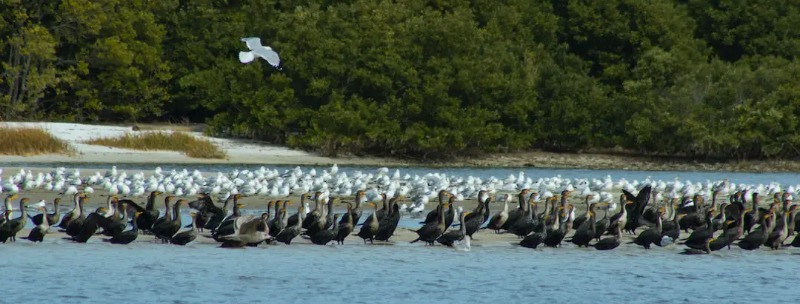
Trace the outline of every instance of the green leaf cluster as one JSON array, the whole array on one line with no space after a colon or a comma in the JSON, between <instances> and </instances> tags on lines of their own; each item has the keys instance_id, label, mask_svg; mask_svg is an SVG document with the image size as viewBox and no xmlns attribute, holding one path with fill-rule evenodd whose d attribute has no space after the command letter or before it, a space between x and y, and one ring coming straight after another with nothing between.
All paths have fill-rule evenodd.
<instances>
[{"instance_id":1,"label":"green leaf cluster","mask_svg":"<svg viewBox=\"0 0 800 304\"><path fill-rule=\"evenodd\" d=\"M800 5L797 1L591 0L430 1L210 0L95 0L0 0L0 114L3 119L52 119L72 121L111 121L188 120L208 123L211 134L259 139L334 155L361 154L440 159L485 153L542 149L554 151L620 150L659 155L723 158L788 158L800 156L800 63ZM244 65L238 62L236 52L245 49L240 37L256 36L279 53L283 62L279 71L262 61Z\"/></svg>"}]
</instances>

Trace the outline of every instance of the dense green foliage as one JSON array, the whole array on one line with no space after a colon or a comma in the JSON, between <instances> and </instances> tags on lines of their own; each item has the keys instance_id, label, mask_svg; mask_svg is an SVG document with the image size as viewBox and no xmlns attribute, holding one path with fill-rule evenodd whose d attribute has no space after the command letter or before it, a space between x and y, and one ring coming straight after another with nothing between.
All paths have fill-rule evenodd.
<instances>
[{"instance_id":1,"label":"dense green foliage","mask_svg":"<svg viewBox=\"0 0 800 304\"><path fill-rule=\"evenodd\" d=\"M623 149L637 153L727 158L784 158L800 156L800 1L611 0L408 1L230 0L0 0L0 73L0 113L3 119L93 121L191 120L208 122L213 134L261 139L331 154L348 153L434 158L538 148L559 151ZM238 62L236 53L245 48L239 37L257 36L280 53L283 67L278 71L262 61L245 65Z\"/></svg>"}]
</instances>

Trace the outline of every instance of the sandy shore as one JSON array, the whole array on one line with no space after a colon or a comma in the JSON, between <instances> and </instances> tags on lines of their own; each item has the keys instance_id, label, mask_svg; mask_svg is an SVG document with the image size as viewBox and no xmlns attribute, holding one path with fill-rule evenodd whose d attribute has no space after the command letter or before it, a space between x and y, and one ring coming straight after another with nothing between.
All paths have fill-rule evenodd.
<instances>
[{"instance_id":1,"label":"sandy shore","mask_svg":"<svg viewBox=\"0 0 800 304\"><path fill-rule=\"evenodd\" d=\"M216 138L206 136L196 128L191 128L181 125L167 125L145 126L142 130L171 130L187 132L195 136L209 140L217 145L227 153L228 159L201 159L188 157L178 152L168 151L145 151L115 148L84 144L86 140L101 137L116 136L134 132L130 126L117 126L38 122L0 122L0 126L41 128L72 145L77 152L72 155L48 155L24 156L0 155L0 163L101 163L182 164L227 164L326 165L407 166L458 167L526 167L645 170L714 171L765 172L800 172L800 161L793 160L771 161L735 161L725 162L684 160L676 158L666 158L595 153L555 153L536 151L489 154L481 157L455 159L444 162L360 156L327 157L313 153L256 141Z\"/></svg>"},{"instance_id":2,"label":"sandy shore","mask_svg":"<svg viewBox=\"0 0 800 304\"><path fill-rule=\"evenodd\" d=\"M292 164L303 165L332 164L336 163L344 165L386 165L398 166L409 165L409 163L397 160L367 157L348 157L332 158L302 151L255 141L217 138L206 136L201 132L178 127L163 126L163 130L173 130L185 132L197 137L209 140L227 153L228 159L209 159L191 158L179 152L169 151L146 151L117 148L86 144L85 141L96 138L117 136L137 133L131 127L123 126L94 125L65 123L26 122L0 122L0 126L40 128L45 130L74 147L76 151L73 155L53 154L29 156L0 155L0 162L11 163L153 163L188 164Z\"/></svg>"}]
</instances>

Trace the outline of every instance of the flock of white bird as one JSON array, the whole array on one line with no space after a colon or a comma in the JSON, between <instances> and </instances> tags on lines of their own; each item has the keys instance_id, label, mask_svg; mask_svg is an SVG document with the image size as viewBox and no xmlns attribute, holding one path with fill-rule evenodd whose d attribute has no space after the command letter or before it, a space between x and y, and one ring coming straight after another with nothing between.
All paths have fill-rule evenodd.
<instances>
[{"instance_id":1,"label":"flock of white bird","mask_svg":"<svg viewBox=\"0 0 800 304\"><path fill-rule=\"evenodd\" d=\"M313 168L306 170L300 167L281 171L264 167L254 170L233 170L229 172L203 173L198 170L163 170L158 166L148 175L141 171L131 174L113 167L103 173L97 172L84 176L80 169L68 169L60 167L50 172L39 172L23 169L0 178L0 192L15 193L25 191L42 190L69 195L82 191L92 194L96 189L120 196L141 197L155 190L179 197L192 197L200 193L208 193L222 198L239 193L246 196L269 197L283 197L318 191L323 193L323 197L348 197L363 189L369 201L379 201L383 192L389 196L402 195L411 199L408 204L404 204L401 209L412 214L424 211L428 202L436 199L438 192L444 189L456 195L458 201L476 198L480 190L487 190L489 195L499 195L518 192L522 189L531 189L534 201L546 199L565 190L572 191L574 197L584 197L591 194L593 201L610 202L610 211L617 208L615 196L612 192L622 189L635 193L646 184L651 184L658 195L657 199L689 197L699 194L709 199L713 190L719 190L722 195L744 189L766 195L785 191L792 195L800 185L782 185L778 183L760 184L739 184L726 180L698 182L684 181L677 178L668 181L647 179L641 180L614 179L610 176L600 179L549 177L529 177L522 171L504 178L490 177L486 179L472 176L456 176L433 172L422 175L401 174L400 169L379 168L373 172L353 171L349 173L339 170L337 164L320 172ZM511 196L505 196L502 200L510 202Z\"/></svg>"}]
</instances>

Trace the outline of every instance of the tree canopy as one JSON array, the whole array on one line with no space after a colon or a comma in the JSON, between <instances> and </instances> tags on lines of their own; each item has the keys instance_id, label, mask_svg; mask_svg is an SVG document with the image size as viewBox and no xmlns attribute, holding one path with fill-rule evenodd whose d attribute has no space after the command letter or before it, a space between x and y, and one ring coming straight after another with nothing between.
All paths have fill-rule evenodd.
<instances>
[{"instance_id":1,"label":"tree canopy","mask_svg":"<svg viewBox=\"0 0 800 304\"><path fill-rule=\"evenodd\" d=\"M334 155L345 153L420 158L436 158L533 149L557 151L622 150L645 154L724 158L788 158L800 156L800 1L590 0L431 1L211 0L0 0L0 114L2 119L77 121L81 122L180 121L206 122L212 135L253 138ZM283 62L280 71L263 62L240 64L236 53L246 47L240 37L256 36L279 53Z\"/></svg>"}]
</instances>

